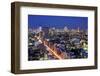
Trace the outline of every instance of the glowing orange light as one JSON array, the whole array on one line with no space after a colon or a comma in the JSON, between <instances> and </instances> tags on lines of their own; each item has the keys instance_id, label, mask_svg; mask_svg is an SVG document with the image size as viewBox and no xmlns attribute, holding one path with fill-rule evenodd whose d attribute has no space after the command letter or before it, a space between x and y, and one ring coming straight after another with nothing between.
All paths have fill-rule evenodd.
<instances>
[{"instance_id":1,"label":"glowing orange light","mask_svg":"<svg viewBox=\"0 0 100 76\"><path fill-rule=\"evenodd\" d=\"M53 51L55 50L53 50L44 43L44 44L49 50L48 51L53 53L58 59L62 59L61 56L60 56L55 52ZM36 38L40 40L42 43L42 40L38 37L36 35Z\"/></svg>"},{"instance_id":2,"label":"glowing orange light","mask_svg":"<svg viewBox=\"0 0 100 76\"><path fill-rule=\"evenodd\" d=\"M51 51L58 59L62 59L59 55L46 45L45 46L51 50L48 51Z\"/></svg>"}]
</instances>

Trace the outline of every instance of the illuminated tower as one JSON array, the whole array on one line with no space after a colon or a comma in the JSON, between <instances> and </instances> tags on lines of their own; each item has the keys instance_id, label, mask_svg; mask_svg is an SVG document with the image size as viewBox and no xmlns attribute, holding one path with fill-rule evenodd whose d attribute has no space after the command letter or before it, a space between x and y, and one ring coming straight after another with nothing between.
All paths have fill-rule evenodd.
<instances>
[{"instance_id":1,"label":"illuminated tower","mask_svg":"<svg viewBox=\"0 0 100 76\"><path fill-rule=\"evenodd\" d=\"M42 27L42 31L44 35L44 38L48 38L49 34L49 27Z\"/></svg>"},{"instance_id":2,"label":"illuminated tower","mask_svg":"<svg viewBox=\"0 0 100 76\"><path fill-rule=\"evenodd\" d=\"M38 30L40 33L42 31L42 27L40 26Z\"/></svg>"},{"instance_id":3,"label":"illuminated tower","mask_svg":"<svg viewBox=\"0 0 100 76\"><path fill-rule=\"evenodd\" d=\"M41 39L43 39L44 35L43 30L42 32L42 28L41 25L38 29L39 37Z\"/></svg>"},{"instance_id":4,"label":"illuminated tower","mask_svg":"<svg viewBox=\"0 0 100 76\"><path fill-rule=\"evenodd\" d=\"M66 32L68 32L68 29L66 25L64 28L65 33Z\"/></svg>"},{"instance_id":5,"label":"illuminated tower","mask_svg":"<svg viewBox=\"0 0 100 76\"><path fill-rule=\"evenodd\" d=\"M78 26L77 32L80 32L80 28Z\"/></svg>"},{"instance_id":6,"label":"illuminated tower","mask_svg":"<svg viewBox=\"0 0 100 76\"><path fill-rule=\"evenodd\" d=\"M51 28L50 32L52 36L53 35L55 34L55 27Z\"/></svg>"}]
</instances>

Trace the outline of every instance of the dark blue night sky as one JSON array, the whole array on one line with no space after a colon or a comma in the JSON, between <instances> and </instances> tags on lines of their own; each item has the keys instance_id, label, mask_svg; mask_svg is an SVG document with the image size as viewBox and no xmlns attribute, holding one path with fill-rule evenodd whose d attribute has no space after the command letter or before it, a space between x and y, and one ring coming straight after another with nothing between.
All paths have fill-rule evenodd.
<instances>
[{"instance_id":1,"label":"dark blue night sky","mask_svg":"<svg viewBox=\"0 0 100 76\"><path fill-rule=\"evenodd\" d=\"M88 17L80 17L66 16L56 16L42 15L28 15L28 27L31 28L38 28L39 26L46 27L44 26L49 27L62 28L64 28L66 25L68 28L69 29L77 29L79 26L80 29L87 30L88 26Z\"/></svg>"}]
</instances>

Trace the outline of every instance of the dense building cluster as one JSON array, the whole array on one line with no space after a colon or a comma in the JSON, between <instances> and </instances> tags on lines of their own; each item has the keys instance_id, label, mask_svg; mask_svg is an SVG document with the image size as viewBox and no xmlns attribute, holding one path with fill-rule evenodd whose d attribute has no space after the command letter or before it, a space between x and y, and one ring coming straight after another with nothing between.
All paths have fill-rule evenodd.
<instances>
[{"instance_id":1,"label":"dense building cluster","mask_svg":"<svg viewBox=\"0 0 100 76\"><path fill-rule=\"evenodd\" d=\"M69 29L66 27L65 27L61 29L53 27L52 28L48 27L40 27L36 29L29 28L28 37L28 60L47 60L62 59L74 59L87 58L88 56L88 37L87 30L80 30L79 28L75 29Z\"/></svg>"}]
</instances>

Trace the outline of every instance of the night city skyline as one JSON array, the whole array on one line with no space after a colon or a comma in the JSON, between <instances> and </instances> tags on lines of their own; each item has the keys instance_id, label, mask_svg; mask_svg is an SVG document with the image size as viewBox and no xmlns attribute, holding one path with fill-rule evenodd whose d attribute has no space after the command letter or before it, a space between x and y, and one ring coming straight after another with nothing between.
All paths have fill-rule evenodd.
<instances>
[{"instance_id":1,"label":"night city skyline","mask_svg":"<svg viewBox=\"0 0 100 76\"><path fill-rule=\"evenodd\" d=\"M88 28L88 17L79 17L65 16L56 16L42 15L28 15L28 27L31 28L37 28L41 26L42 27L51 27L49 28L53 27L61 29L59 28L63 29L66 25L68 28L69 29L77 29L78 27L82 30L87 30Z\"/></svg>"},{"instance_id":2,"label":"night city skyline","mask_svg":"<svg viewBox=\"0 0 100 76\"><path fill-rule=\"evenodd\" d=\"M65 59L75 59L88 58L88 32L87 34L88 28L88 18L86 17L78 17L62 16L55 16L39 15L28 15L28 59L29 61L36 60L53 60L60 59L58 60Z\"/></svg>"}]
</instances>

